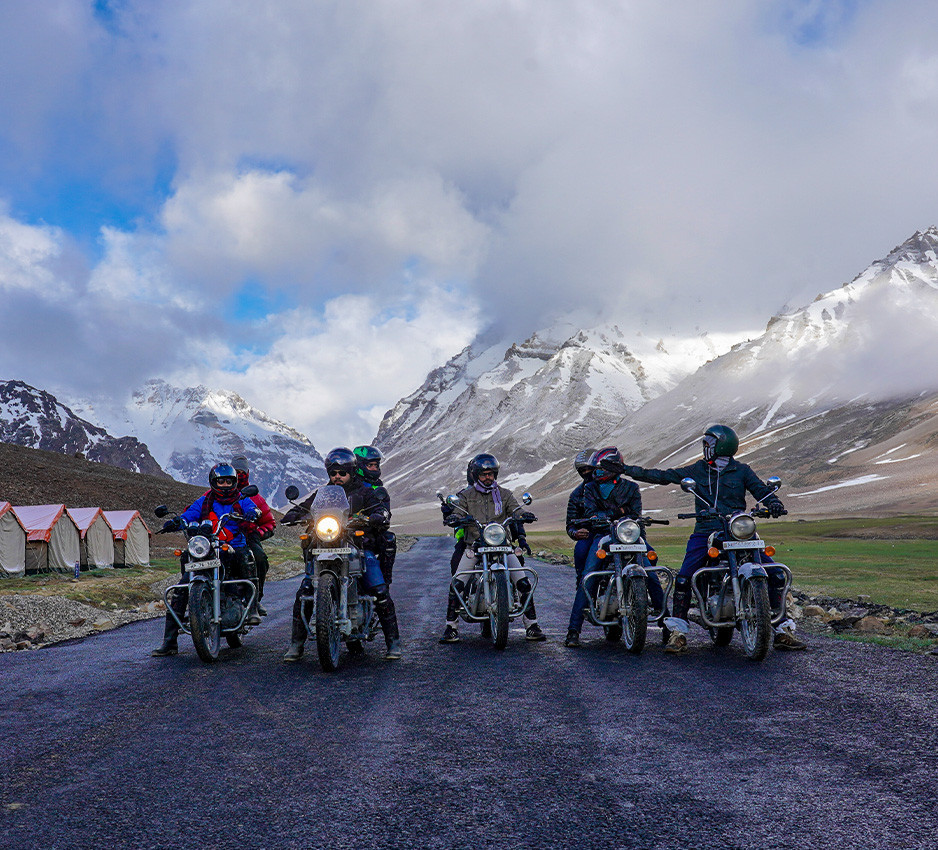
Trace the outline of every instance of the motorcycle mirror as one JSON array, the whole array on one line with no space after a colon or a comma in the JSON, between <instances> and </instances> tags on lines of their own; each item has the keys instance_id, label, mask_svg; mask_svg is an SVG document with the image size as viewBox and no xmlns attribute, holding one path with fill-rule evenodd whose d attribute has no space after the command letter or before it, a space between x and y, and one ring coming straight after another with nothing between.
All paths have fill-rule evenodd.
<instances>
[{"instance_id":1,"label":"motorcycle mirror","mask_svg":"<svg viewBox=\"0 0 938 850\"><path fill-rule=\"evenodd\" d=\"M258 495L259 491L256 485L249 485L241 490L241 496L249 498Z\"/></svg>"},{"instance_id":2,"label":"motorcycle mirror","mask_svg":"<svg viewBox=\"0 0 938 850\"><path fill-rule=\"evenodd\" d=\"M779 476L773 476L768 478L766 482L769 486L776 490L780 489L782 482Z\"/></svg>"},{"instance_id":3,"label":"motorcycle mirror","mask_svg":"<svg viewBox=\"0 0 938 850\"><path fill-rule=\"evenodd\" d=\"M154 513L156 517L161 518L166 517L169 513L169 509L165 504L161 504L154 509Z\"/></svg>"},{"instance_id":4,"label":"motorcycle mirror","mask_svg":"<svg viewBox=\"0 0 938 850\"><path fill-rule=\"evenodd\" d=\"M693 493L695 488L695 482L693 478L688 477L681 480L681 488L684 492Z\"/></svg>"},{"instance_id":5,"label":"motorcycle mirror","mask_svg":"<svg viewBox=\"0 0 938 850\"><path fill-rule=\"evenodd\" d=\"M531 494L525 491L522 495L522 502L526 505L530 505L533 501Z\"/></svg>"},{"instance_id":6,"label":"motorcycle mirror","mask_svg":"<svg viewBox=\"0 0 938 850\"><path fill-rule=\"evenodd\" d=\"M458 497L454 495L448 495L445 500L447 504L454 507L459 505Z\"/></svg>"},{"instance_id":7,"label":"motorcycle mirror","mask_svg":"<svg viewBox=\"0 0 938 850\"><path fill-rule=\"evenodd\" d=\"M442 490L437 490L436 492L436 496L439 501L444 502L445 502L444 494Z\"/></svg>"},{"instance_id":8,"label":"motorcycle mirror","mask_svg":"<svg viewBox=\"0 0 938 850\"><path fill-rule=\"evenodd\" d=\"M286 488L284 493L285 497L290 501L294 501L299 495L299 490L295 485L291 485Z\"/></svg>"}]
</instances>

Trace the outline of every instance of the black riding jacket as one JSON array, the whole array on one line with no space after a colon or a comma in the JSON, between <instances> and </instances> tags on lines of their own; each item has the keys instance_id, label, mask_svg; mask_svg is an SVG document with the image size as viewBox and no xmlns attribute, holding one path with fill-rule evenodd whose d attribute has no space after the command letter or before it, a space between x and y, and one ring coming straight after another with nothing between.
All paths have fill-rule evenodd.
<instances>
[{"instance_id":1,"label":"black riding jacket","mask_svg":"<svg viewBox=\"0 0 938 850\"><path fill-rule=\"evenodd\" d=\"M362 539L364 548L376 552L379 548L379 542L389 525L391 516L387 491L382 487L372 487L357 476L353 476L347 485L343 486L350 504L350 515L360 514L368 518L371 522ZM311 519L310 511L318 489L286 513L282 521L285 524Z\"/></svg>"},{"instance_id":2,"label":"black riding jacket","mask_svg":"<svg viewBox=\"0 0 938 850\"><path fill-rule=\"evenodd\" d=\"M642 512L642 501L639 488L635 483L622 478L618 478L608 496L604 498L600 492L600 481L586 481L583 491L583 500L584 516L588 517L597 516L605 516L615 519L627 517L632 519L640 517Z\"/></svg>"}]
</instances>

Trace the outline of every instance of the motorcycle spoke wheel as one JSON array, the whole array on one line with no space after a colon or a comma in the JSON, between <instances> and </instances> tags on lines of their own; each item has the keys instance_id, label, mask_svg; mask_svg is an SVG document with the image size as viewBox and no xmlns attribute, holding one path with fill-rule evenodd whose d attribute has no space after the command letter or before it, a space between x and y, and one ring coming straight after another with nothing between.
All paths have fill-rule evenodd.
<instances>
[{"instance_id":1,"label":"motorcycle spoke wheel","mask_svg":"<svg viewBox=\"0 0 938 850\"><path fill-rule=\"evenodd\" d=\"M200 580L194 588L190 589L190 630L194 646L198 655L203 662L211 663L217 660L220 649L221 637L221 624L212 622L214 610L213 601L213 589Z\"/></svg>"},{"instance_id":2,"label":"motorcycle spoke wheel","mask_svg":"<svg viewBox=\"0 0 938 850\"><path fill-rule=\"evenodd\" d=\"M495 649L502 650L507 646L509 626L509 600L508 577L505 572L497 572L494 577L495 601L494 610L490 614L490 620L492 631L492 642Z\"/></svg>"},{"instance_id":3,"label":"motorcycle spoke wheel","mask_svg":"<svg viewBox=\"0 0 938 850\"><path fill-rule=\"evenodd\" d=\"M623 639L627 649L631 652L637 654L643 650L646 641L647 631L648 600L644 577L640 576L635 576L623 581L625 597L622 604L623 614L622 620L623 630Z\"/></svg>"},{"instance_id":4,"label":"motorcycle spoke wheel","mask_svg":"<svg viewBox=\"0 0 938 850\"><path fill-rule=\"evenodd\" d=\"M740 629L744 653L749 660L760 661L766 657L771 643L771 612L766 578L756 577L745 582L741 592Z\"/></svg>"},{"instance_id":5,"label":"motorcycle spoke wheel","mask_svg":"<svg viewBox=\"0 0 938 850\"><path fill-rule=\"evenodd\" d=\"M334 576L324 572L319 577L316 599L316 638L318 658L324 671L333 672L338 669L341 646L341 635L337 619L338 607L338 587Z\"/></svg>"}]
</instances>

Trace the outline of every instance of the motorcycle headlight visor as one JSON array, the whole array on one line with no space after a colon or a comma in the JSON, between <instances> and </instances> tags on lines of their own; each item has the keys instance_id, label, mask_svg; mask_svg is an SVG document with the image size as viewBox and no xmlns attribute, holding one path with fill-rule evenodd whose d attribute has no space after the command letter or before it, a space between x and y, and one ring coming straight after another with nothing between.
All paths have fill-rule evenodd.
<instances>
[{"instance_id":1,"label":"motorcycle headlight visor","mask_svg":"<svg viewBox=\"0 0 938 850\"><path fill-rule=\"evenodd\" d=\"M316 534L319 539L325 542L332 542L337 539L341 531L341 526L338 520L334 516L326 515L319 518L315 527Z\"/></svg>"},{"instance_id":2,"label":"motorcycle headlight visor","mask_svg":"<svg viewBox=\"0 0 938 850\"><path fill-rule=\"evenodd\" d=\"M756 529L756 524L752 517L744 514L741 514L734 517L730 522L730 531L732 536L737 540L749 540L755 535Z\"/></svg>"},{"instance_id":3,"label":"motorcycle headlight visor","mask_svg":"<svg viewBox=\"0 0 938 850\"><path fill-rule=\"evenodd\" d=\"M204 536L198 535L189 539L187 545L187 549L190 556L195 559L200 560L206 557L211 552L211 542Z\"/></svg>"},{"instance_id":4,"label":"motorcycle headlight visor","mask_svg":"<svg viewBox=\"0 0 938 850\"><path fill-rule=\"evenodd\" d=\"M614 528L614 533L616 538L620 543L627 544L632 544L637 542L641 536L641 527L634 520L625 519L617 522Z\"/></svg>"},{"instance_id":5,"label":"motorcycle headlight visor","mask_svg":"<svg viewBox=\"0 0 938 850\"><path fill-rule=\"evenodd\" d=\"M482 538L486 545L493 546L500 546L504 544L507 538L507 533L505 527L498 523L489 523L483 529L482 534Z\"/></svg>"}]
</instances>

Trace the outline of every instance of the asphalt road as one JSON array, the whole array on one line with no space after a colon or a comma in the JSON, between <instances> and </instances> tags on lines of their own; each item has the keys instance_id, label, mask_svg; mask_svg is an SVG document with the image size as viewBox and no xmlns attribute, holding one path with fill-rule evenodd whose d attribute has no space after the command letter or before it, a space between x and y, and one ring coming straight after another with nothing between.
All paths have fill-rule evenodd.
<instances>
[{"instance_id":1,"label":"asphalt road","mask_svg":"<svg viewBox=\"0 0 938 850\"><path fill-rule=\"evenodd\" d=\"M440 645L450 541L427 538L398 559L393 589L405 642L404 659L384 662L377 644L332 675L320 672L312 645L302 664L286 665L280 659L289 642L289 613L298 578L269 585L267 622L215 665L201 664L189 642L176 658L152 659L147 653L161 639L162 621L149 621L42 651L0 654L0 848L352 847L934 848L938 824L938 658L813 637L809 653L772 654L761 665L746 661L737 644L718 650L696 629L688 655L670 658L655 638L641 657L633 657L588 625L579 651L561 646L574 588L570 569L542 564L537 604L549 642L529 645L517 627L505 652L496 653L466 624L460 645Z\"/></svg>"}]
</instances>

